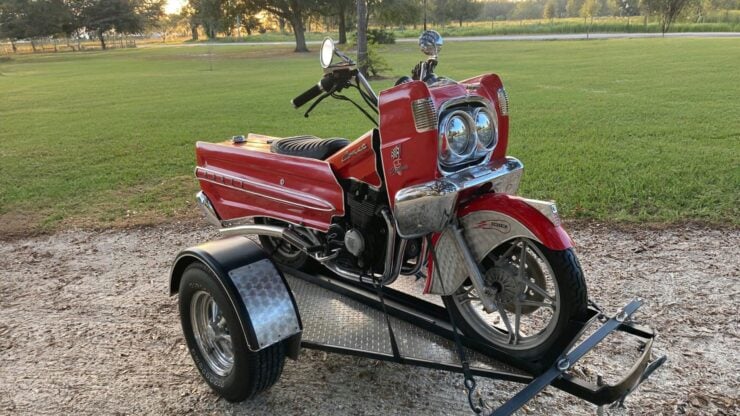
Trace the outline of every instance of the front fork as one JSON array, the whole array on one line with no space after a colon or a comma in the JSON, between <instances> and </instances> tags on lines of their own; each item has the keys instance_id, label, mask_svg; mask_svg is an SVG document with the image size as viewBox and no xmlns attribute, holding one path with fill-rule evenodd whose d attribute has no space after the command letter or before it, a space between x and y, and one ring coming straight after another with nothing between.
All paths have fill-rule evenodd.
<instances>
[{"instance_id":1,"label":"front fork","mask_svg":"<svg viewBox=\"0 0 740 416\"><path fill-rule=\"evenodd\" d=\"M478 293L484 309L488 313L494 312L497 308L495 301L497 290L494 288L486 286L484 277L478 264L468 246L463 234L463 229L457 223L457 221L453 221L449 226L452 232L458 250L464 261L469 273L470 280Z\"/></svg>"}]
</instances>

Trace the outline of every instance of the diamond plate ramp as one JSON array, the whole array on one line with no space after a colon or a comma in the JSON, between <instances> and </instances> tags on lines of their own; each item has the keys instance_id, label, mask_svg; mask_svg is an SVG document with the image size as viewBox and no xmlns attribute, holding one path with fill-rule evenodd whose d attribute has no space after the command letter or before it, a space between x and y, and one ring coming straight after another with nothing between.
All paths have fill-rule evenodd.
<instances>
[{"instance_id":1,"label":"diamond plate ramp","mask_svg":"<svg viewBox=\"0 0 740 416\"><path fill-rule=\"evenodd\" d=\"M353 299L290 275L285 275L297 301L304 328L302 337L305 342L343 349L393 356L388 330L384 314L379 310ZM405 359L441 364L447 366L460 367L457 350L454 342L401 319L390 317L390 319L401 357ZM498 371L525 376L527 374L467 348L466 355L470 363L471 369Z\"/></svg>"}]
</instances>

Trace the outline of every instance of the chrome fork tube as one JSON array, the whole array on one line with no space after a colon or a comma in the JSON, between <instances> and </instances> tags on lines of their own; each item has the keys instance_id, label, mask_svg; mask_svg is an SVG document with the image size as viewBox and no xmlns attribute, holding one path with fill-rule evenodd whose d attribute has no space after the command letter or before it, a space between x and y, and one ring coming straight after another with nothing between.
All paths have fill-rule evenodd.
<instances>
[{"instance_id":1,"label":"chrome fork tube","mask_svg":"<svg viewBox=\"0 0 740 416\"><path fill-rule=\"evenodd\" d=\"M491 288L486 287L484 278L479 267L470 250L463 235L463 231L455 222L449 225L455 240L458 251L462 256L469 273L469 276L473 285L477 291L485 311L491 313L497 309L494 301L495 291Z\"/></svg>"}]
</instances>

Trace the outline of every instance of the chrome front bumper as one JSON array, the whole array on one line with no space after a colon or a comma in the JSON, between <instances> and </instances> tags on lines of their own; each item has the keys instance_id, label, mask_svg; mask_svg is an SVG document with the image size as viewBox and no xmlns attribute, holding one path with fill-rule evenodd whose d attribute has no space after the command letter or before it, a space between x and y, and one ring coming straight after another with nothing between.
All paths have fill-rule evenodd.
<instances>
[{"instance_id":1,"label":"chrome front bumper","mask_svg":"<svg viewBox=\"0 0 740 416\"><path fill-rule=\"evenodd\" d=\"M507 157L505 163L494 169L490 165L472 167L455 173L440 179L402 189L395 195L394 215L396 222L398 235L404 238L415 238L434 232L442 231L449 221L453 213L460 192L490 184L490 192L513 194L517 191L523 170L523 165L517 158Z\"/></svg>"}]
</instances>

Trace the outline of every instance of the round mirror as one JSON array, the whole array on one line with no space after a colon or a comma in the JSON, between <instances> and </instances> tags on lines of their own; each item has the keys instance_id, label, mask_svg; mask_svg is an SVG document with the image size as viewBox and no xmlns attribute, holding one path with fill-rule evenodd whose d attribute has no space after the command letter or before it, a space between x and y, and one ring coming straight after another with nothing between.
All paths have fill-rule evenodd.
<instances>
[{"instance_id":1,"label":"round mirror","mask_svg":"<svg viewBox=\"0 0 740 416\"><path fill-rule=\"evenodd\" d=\"M419 39L419 45L421 50L425 55L432 56L437 56L443 44L443 40L440 34L433 30L428 30L423 32Z\"/></svg>"},{"instance_id":2,"label":"round mirror","mask_svg":"<svg viewBox=\"0 0 740 416\"><path fill-rule=\"evenodd\" d=\"M320 54L320 60L322 68L326 68L330 66L335 52L335 46L333 40L330 38L325 38L322 44Z\"/></svg>"}]
</instances>

